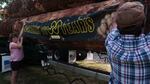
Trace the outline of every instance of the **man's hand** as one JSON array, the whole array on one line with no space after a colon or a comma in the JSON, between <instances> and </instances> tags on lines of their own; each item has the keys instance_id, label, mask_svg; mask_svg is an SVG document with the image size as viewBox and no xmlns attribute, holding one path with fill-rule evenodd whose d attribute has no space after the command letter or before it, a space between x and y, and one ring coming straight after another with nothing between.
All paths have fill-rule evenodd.
<instances>
[{"instance_id":1,"label":"man's hand","mask_svg":"<svg viewBox=\"0 0 150 84\"><path fill-rule=\"evenodd\" d=\"M115 12L111 14L112 22L109 28L110 31L115 28L117 28L116 17L116 12Z\"/></svg>"}]
</instances>

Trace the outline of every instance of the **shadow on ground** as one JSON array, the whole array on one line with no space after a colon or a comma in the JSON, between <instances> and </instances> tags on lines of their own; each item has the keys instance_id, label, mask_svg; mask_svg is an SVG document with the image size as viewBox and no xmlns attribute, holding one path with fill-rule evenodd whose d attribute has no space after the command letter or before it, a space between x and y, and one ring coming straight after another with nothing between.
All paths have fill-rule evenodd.
<instances>
[{"instance_id":1,"label":"shadow on ground","mask_svg":"<svg viewBox=\"0 0 150 84\"><path fill-rule=\"evenodd\" d=\"M62 75L59 74L55 75L49 75L43 70L42 69L42 68L35 66L37 67L33 66L35 67L31 66L33 67L27 67L21 70L20 69L20 73L18 79L18 84L69 84L67 79ZM78 77L82 78L86 83L87 84L107 84L107 82L105 81L98 80L94 78L88 77L87 77L77 74L66 71L63 71L63 73L64 73L68 76L70 80L72 80ZM10 84L10 72L6 72L8 73L4 73L0 74L0 84ZM75 84L84 84L80 82L74 82L76 83L72 83Z\"/></svg>"}]
</instances>

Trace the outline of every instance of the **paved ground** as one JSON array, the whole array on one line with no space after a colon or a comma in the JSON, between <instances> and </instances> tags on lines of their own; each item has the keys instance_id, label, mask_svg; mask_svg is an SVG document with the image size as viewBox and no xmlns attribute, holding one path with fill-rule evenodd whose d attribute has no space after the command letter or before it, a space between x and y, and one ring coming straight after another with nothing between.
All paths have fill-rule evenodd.
<instances>
[{"instance_id":1,"label":"paved ground","mask_svg":"<svg viewBox=\"0 0 150 84\"><path fill-rule=\"evenodd\" d=\"M65 76L61 74L49 75L39 67L32 67L34 66L25 68L22 70L20 72L18 83L19 84L70 84L66 81L68 81ZM94 78L82 76L82 75L77 74L66 71L61 70L61 72L63 72L69 79L71 81L77 78L82 78L85 82L87 84L107 84L107 82L105 81L98 80ZM0 74L0 84L10 84L9 80L10 78L10 72L6 73ZM84 84L84 83L80 81L77 81L73 83L71 84ZM58 69L57 71L59 71Z\"/></svg>"}]
</instances>

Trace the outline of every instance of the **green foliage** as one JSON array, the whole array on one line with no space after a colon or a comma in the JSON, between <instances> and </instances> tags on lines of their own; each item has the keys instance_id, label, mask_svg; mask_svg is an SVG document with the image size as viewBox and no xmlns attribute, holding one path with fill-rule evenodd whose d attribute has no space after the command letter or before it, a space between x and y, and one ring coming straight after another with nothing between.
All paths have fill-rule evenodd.
<instances>
[{"instance_id":1,"label":"green foliage","mask_svg":"<svg viewBox=\"0 0 150 84\"><path fill-rule=\"evenodd\" d=\"M6 7L7 5L13 1L15 0L0 0L0 9L2 9ZM4 16L0 15L0 21L4 18L2 17Z\"/></svg>"},{"instance_id":2,"label":"green foliage","mask_svg":"<svg viewBox=\"0 0 150 84\"><path fill-rule=\"evenodd\" d=\"M14 0L0 0L0 9L3 8L13 1Z\"/></svg>"},{"instance_id":3,"label":"green foliage","mask_svg":"<svg viewBox=\"0 0 150 84\"><path fill-rule=\"evenodd\" d=\"M3 17L2 16L1 14L0 16L0 21L1 21Z\"/></svg>"},{"instance_id":4,"label":"green foliage","mask_svg":"<svg viewBox=\"0 0 150 84\"><path fill-rule=\"evenodd\" d=\"M14 0L0 0L0 4L7 3L7 4L13 1Z\"/></svg>"}]
</instances>

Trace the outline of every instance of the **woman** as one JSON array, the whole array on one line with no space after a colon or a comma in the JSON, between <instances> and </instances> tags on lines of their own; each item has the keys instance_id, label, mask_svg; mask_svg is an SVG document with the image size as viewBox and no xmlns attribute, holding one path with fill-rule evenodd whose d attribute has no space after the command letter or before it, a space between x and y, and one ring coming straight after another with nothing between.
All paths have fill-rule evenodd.
<instances>
[{"instance_id":1,"label":"woman","mask_svg":"<svg viewBox=\"0 0 150 84\"><path fill-rule=\"evenodd\" d=\"M23 46L22 45L23 41L23 37L18 37L18 34L14 33L10 35L10 42L9 46L11 61L11 67L12 71L11 80L11 84L16 84L17 77L18 73L18 71L21 67L21 62L24 56L23 53ZM15 25L20 25L17 23L15 23Z\"/></svg>"}]
</instances>

